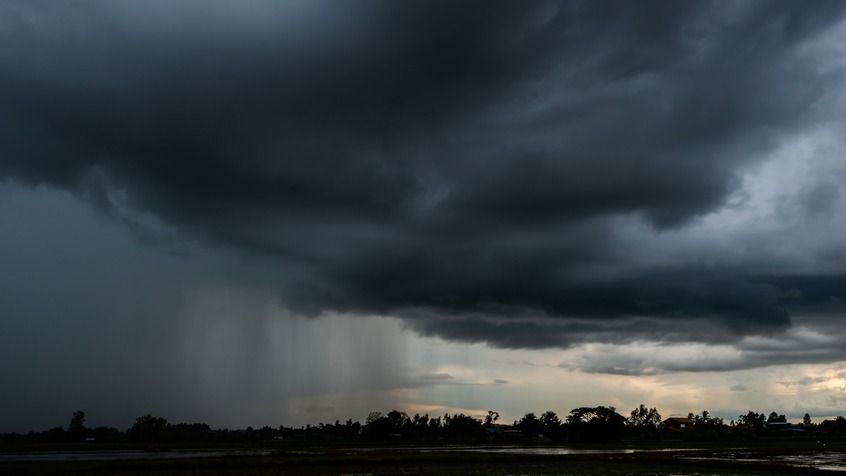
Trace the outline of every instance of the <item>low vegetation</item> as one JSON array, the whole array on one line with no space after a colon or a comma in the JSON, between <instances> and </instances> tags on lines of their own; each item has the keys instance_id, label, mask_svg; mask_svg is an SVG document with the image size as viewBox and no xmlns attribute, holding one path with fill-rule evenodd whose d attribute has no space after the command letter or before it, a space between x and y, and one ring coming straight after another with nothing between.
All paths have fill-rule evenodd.
<instances>
[{"instance_id":1,"label":"low vegetation","mask_svg":"<svg viewBox=\"0 0 846 476\"><path fill-rule=\"evenodd\" d=\"M0 434L0 444L6 447L42 443L123 443L149 445L183 442L204 443L227 443L269 441L333 442L360 443L395 441L408 442L514 443L543 442L568 444L631 441L697 440L701 441L740 440L779 438L836 439L846 435L846 418L839 417L816 424L807 413L801 424L789 424L785 416L774 412L768 415L750 411L726 423L722 418L712 417L707 411L682 417L663 419L656 409L641 405L624 418L615 408L602 406L575 408L562 418L551 410L541 414L529 413L509 424L503 424L497 411L489 411L483 418L460 413L434 416L407 413L395 410L386 413L372 412L363 423L351 420L293 428L287 426L238 429L213 429L205 423L170 423L164 418L148 415L138 417L133 425L124 431L108 427L86 428L84 411L74 413L67 428L59 427L40 432Z\"/></svg>"}]
</instances>

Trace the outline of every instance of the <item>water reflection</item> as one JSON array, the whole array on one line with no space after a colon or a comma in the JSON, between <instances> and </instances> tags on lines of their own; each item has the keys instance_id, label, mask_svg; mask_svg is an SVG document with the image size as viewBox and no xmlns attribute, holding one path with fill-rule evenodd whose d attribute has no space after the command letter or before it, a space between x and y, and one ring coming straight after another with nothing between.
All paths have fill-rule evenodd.
<instances>
[{"instance_id":1,"label":"water reflection","mask_svg":"<svg viewBox=\"0 0 846 476\"><path fill-rule=\"evenodd\" d=\"M607 448L595 449L560 447L507 446L489 446L485 447L473 446L431 446L429 447L387 447L365 448L354 448L346 450L351 453L360 452L403 452L426 453L462 452L477 453L535 455L555 455L630 454L648 452L676 452L697 451L693 448Z\"/></svg>"},{"instance_id":2,"label":"water reflection","mask_svg":"<svg viewBox=\"0 0 846 476\"><path fill-rule=\"evenodd\" d=\"M270 450L223 449L201 449L197 450L177 450L155 451L132 450L114 451L57 451L14 453L0 453L0 462L60 462L83 461L118 461L141 460L162 460L238 456L259 456L270 455Z\"/></svg>"},{"instance_id":3,"label":"water reflection","mask_svg":"<svg viewBox=\"0 0 846 476\"><path fill-rule=\"evenodd\" d=\"M704 462L713 461L752 464L761 463L780 464L801 468L809 468L846 473L846 451L799 451L788 454L779 454L750 450L712 451L693 448L597 448L542 447L522 446L435 446L419 447L409 446L405 447L384 447L348 448L341 451L350 454L376 452L442 453L452 452L525 455L613 455L643 453L673 453L671 457L694 462ZM150 451L136 450L112 451L56 451L13 453L0 453L0 462L52 462L97 461L162 460L220 457L267 456L274 452L269 449L208 449ZM325 449L315 448L310 450L286 451L295 454L327 454Z\"/></svg>"},{"instance_id":4,"label":"water reflection","mask_svg":"<svg viewBox=\"0 0 846 476\"><path fill-rule=\"evenodd\" d=\"M730 452L710 454L706 456L688 455L680 455L678 458L693 461L715 461L745 463L768 463L783 464L799 468L811 468L830 471L846 472L846 452L834 451L815 451L790 454L771 454L747 452Z\"/></svg>"}]
</instances>

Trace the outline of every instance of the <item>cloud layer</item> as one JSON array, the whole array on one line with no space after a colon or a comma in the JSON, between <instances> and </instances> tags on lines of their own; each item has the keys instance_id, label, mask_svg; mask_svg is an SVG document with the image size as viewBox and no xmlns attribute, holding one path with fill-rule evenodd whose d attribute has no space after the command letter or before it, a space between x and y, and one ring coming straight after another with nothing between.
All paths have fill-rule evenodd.
<instances>
[{"instance_id":1,"label":"cloud layer","mask_svg":"<svg viewBox=\"0 0 846 476\"><path fill-rule=\"evenodd\" d=\"M796 316L841 315L846 269L842 237L842 143L830 138L841 131L843 64L839 59L845 5L841 2L798 3L538 2L528 6L511 2L240 2L127 4L89 1L70 4L4 2L0 15L0 177L69 190L148 239L197 240L268 260L276 270L266 282L292 311L310 316L333 311L398 315L421 334L509 347L566 347L585 342L614 343L638 341L736 343L750 336L785 335ZM800 156L813 165L801 176L778 176Z\"/></svg>"}]
</instances>

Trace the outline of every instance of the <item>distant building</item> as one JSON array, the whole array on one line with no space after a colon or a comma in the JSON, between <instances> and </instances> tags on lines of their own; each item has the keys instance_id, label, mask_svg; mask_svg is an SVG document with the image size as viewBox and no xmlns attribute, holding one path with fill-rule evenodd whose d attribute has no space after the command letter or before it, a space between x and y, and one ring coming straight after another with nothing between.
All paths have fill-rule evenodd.
<instances>
[{"instance_id":1,"label":"distant building","mask_svg":"<svg viewBox=\"0 0 846 476\"><path fill-rule=\"evenodd\" d=\"M663 421L663 425L667 430L674 431L685 431L690 430L693 426L693 420L689 418L685 417L669 417Z\"/></svg>"},{"instance_id":2,"label":"distant building","mask_svg":"<svg viewBox=\"0 0 846 476\"><path fill-rule=\"evenodd\" d=\"M776 421L772 422L768 422L765 424L768 429L773 430L784 430L793 429L794 425L788 422L784 421Z\"/></svg>"},{"instance_id":3,"label":"distant building","mask_svg":"<svg viewBox=\"0 0 846 476\"><path fill-rule=\"evenodd\" d=\"M821 422L819 426L820 430L830 433L835 434L842 434L846 433L846 421L843 417L839 417L835 420L825 420Z\"/></svg>"}]
</instances>

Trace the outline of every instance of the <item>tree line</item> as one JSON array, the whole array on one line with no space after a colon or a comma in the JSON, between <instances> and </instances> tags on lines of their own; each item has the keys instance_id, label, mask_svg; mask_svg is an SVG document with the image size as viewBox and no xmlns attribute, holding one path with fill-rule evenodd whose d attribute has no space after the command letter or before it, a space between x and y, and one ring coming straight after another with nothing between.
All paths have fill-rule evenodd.
<instances>
[{"instance_id":1,"label":"tree line","mask_svg":"<svg viewBox=\"0 0 846 476\"><path fill-rule=\"evenodd\" d=\"M170 423L165 418L148 415L139 416L133 425L125 431L103 426L92 428L85 426L86 414L81 411L75 412L66 428L58 427L42 432L0 434L0 443L28 442L66 443L73 442L123 442L147 444L178 442L254 442L272 440L295 441L339 441L356 442L396 440L423 441L546 441L566 443L595 442L615 442L624 440L697 439L726 439L772 437L846 437L846 417L815 423L806 413L801 424L790 425L785 416L772 411L769 415L750 411L727 423L721 418L711 416L708 411L665 420L657 410L641 404L624 417L613 407L600 406L575 408L562 418L552 410L539 414L529 413L509 424L502 424L498 411L489 411L483 418L460 413L431 416L393 410L387 413L371 412L363 423L351 420L294 427L287 426L238 429L213 429L205 423Z\"/></svg>"}]
</instances>

